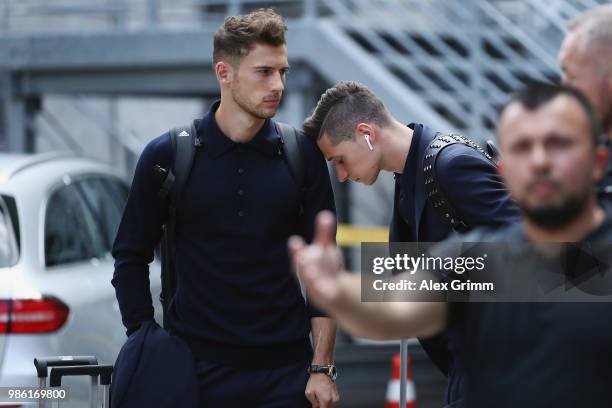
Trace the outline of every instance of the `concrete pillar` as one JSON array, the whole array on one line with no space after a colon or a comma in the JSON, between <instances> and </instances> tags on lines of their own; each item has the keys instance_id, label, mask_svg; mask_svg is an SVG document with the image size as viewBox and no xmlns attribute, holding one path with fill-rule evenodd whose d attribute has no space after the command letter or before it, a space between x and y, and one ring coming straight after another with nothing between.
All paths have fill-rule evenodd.
<instances>
[{"instance_id":1,"label":"concrete pillar","mask_svg":"<svg viewBox=\"0 0 612 408\"><path fill-rule=\"evenodd\" d=\"M0 75L0 103L1 119L0 126L1 144L0 149L4 151L19 152L24 152L27 150L26 125L26 108L24 98L17 95L16 88L17 79L15 75L9 72L2 72Z\"/></svg>"}]
</instances>

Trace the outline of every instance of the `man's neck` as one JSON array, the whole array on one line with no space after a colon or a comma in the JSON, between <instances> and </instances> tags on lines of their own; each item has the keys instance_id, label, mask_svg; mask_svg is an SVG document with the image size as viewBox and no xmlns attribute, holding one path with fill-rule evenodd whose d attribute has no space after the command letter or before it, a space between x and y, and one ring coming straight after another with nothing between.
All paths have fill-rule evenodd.
<instances>
[{"instance_id":1,"label":"man's neck","mask_svg":"<svg viewBox=\"0 0 612 408\"><path fill-rule=\"evenodd\" d=\"M237 143L246 143L253 139L265 123L265 119L258 118L245 111L232 100L223 97L219 106L215 114L215 119L218 126L224 134L233 141Z\"/></svg>"},{"instance_id":2,"label":"man's neck","mask_svg":"<svg viewBox=\"0 0 612 408\"><path fill-rule=\"evenodd\" d=\"M382 169L400 174L403 173L413 138L413 130L393 118L391 125L383 129L383 137L385 141L382 154Z\"/></svg>"},{"instance_id":3,"label":"man's neck","mask_svg":"<svg viewBox=\"0 0 612 408\"><path fill-rule=\"evenodd\" d=\"M533 242L578 242L582 240L598 227L604 220L605 216L605 212L597 203L594 197L586 209L572 222L558 229L549 229L543 228L535 224L524 218L522 223L526 235L529 240Z\"/></svg>"}]
</instances>

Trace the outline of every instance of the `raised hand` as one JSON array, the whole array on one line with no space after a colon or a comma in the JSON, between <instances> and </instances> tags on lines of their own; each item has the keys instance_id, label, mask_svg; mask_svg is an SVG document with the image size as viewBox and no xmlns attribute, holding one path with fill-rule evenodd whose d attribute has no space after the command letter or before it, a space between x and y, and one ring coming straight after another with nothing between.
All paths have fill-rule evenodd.
<instances>
[{"instance_id":1,"label":"raised hand","mask_svg":"<svg viewBox=\"0 0 612 408\"><path fill-rule=\"evenodd\" d=\"M325 308L337 301L341 291L340 280L343 262L342 256L335 244L334 236L335 228L335 217L330 211L323 211L316 217L315 236L312 245L306 245L302 238L294 236L289 239L289 247L296 271L307 292L309 299L318 305Z\"/></svg>"}]
</instances>

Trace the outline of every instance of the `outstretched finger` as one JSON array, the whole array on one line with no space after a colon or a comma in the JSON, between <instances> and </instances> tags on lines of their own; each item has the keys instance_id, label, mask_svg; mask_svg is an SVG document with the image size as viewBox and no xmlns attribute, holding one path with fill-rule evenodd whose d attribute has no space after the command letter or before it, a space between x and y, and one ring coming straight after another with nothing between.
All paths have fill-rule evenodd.
<instances>
[{"instance_id":1,"label":"outstretched finger","mask_svg":"<svg viewBox=\"0 0 612 408\"><path fill-rule=\"evenodd\" d=\"M289 238L288 243L288 248L290 257L293 263L297 262L296 261L296 258L298 254L306 245L305 241L299 236L295 235L294 235Z\"/></svg>"},{"instance_id":2,"label":"outstretched finger","mask_svg":"<svg viewBox=\"0 0 612 408\"><path fill-rule=\"evenodd\" d=\"M335 215L331 212L326 210L319 213L316 218L314 243L324 247L334 244L334 237L336 225L336 220Z\"/></svg>"}]
</instances>

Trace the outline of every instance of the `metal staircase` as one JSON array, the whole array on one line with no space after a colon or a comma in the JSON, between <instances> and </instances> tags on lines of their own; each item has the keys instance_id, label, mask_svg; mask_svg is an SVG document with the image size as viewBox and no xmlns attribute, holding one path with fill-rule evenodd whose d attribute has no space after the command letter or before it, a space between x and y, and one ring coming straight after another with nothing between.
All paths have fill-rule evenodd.
<instances>
[{"instance_id":1,"label":"metal staircase","mask_svg":"<svg viewBox=\"0 0 612 408\"><path fill-rule=\"evenodd\" d=\"M70 47L45 49L40 34L62 35L89 42L91 48L108 57L98 70L113 70L113 61L126 57L113 57L112 53L122 54L123 38L139 37L145 50L162 46L158 38L200 32L208 39L224 16L266 6L276 7L289 21L290 58L305 66L329 84L342 79L354 79L365 83L380 95L394 114L406 121L422 121L442 130L460 131L475 138L492 136L497 110L509 93L530 78L556 80L559 75L556 57L567 19L584 9L598 4L597 0L478 0L465 1L429 0L174 0L0 0L0 49L10 60L0 64L0 71L11 71L10 57L19 59L42 52L48 52L55 64L46 69L56 69L61 57ZM170 49L158 51L167 53L168 64L174 58L184 66L207 66L210 55L200 55L197 60L187 61L185 55ZM71 65L70 58L66 58L65 70L80 70L79 64ZM304 103L304 117L312 106ZM109 41L108 35L116 36L116 41ZM202 46L202 52L208 52L208 46Z\"/></svg>"},{"instance_id":2,"label":"metal staircase","mask_svg":"<svg viewBox=\"0 0 612 408\"><path fill-rule=\"evenodd\" d=\"M567 18L597 2L584 0L579 2L557 1L554 8L538 0L508 1L493 1L475 0L467 2L436 0L425 1L411 0L386 0L370 1L349 0L324 2L333 12L333 24L349 36L393 77L400 80L404 88L413 92L405 92L410 104L425 104L448 122L448 127L475 137L491 137L498 107L505 101L509 93L530 78L556 80L559 74L556 57Z\"/></svg>"}]
</instances>

